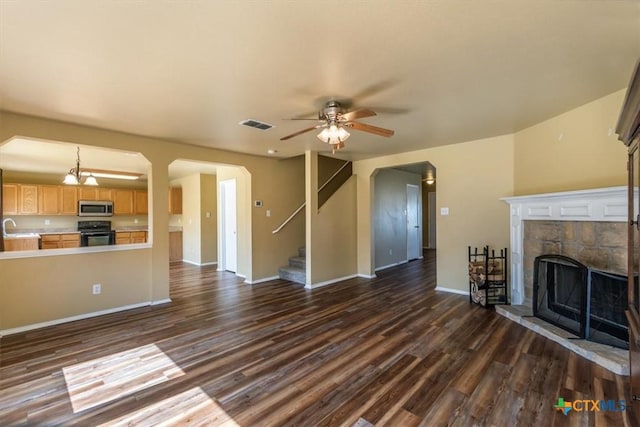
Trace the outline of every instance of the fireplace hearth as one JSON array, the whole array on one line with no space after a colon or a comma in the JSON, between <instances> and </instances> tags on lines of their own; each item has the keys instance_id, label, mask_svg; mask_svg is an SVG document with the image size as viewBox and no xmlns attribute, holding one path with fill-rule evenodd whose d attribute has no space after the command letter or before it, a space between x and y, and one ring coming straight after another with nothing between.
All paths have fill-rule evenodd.
<instances>
[{"instance_id":1,"label":"fireplace hearth","mask_svg":"<svg viewBox=\"0 0 640 427\"><path fill-rule=\"evenodd\" d=\"M627 276L611 273L590 268L576 260L562 255L549 254L536 257L534 265L534 277L533 310L534 316L570 332L580 338L628 350L628 327L624 312L627 306Z\"/></svg>"}]
</instances>

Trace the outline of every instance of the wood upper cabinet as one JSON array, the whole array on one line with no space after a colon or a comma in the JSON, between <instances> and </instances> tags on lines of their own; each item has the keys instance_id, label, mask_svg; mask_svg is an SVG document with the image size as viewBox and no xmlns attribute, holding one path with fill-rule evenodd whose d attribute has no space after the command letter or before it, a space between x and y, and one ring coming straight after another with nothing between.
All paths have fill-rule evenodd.
<instances>
[{"instance_id":1,"label":"wood upper cabinet","mask_svg":"<svg viewBox=\"0 0 640 427\"><path fill-rule=\"evenodd\" d=\"M78 189L74 187L62 186L60 188L60 208L59 213L65 215L77 215L78 211Z\"/></svg>"},{"instance_id":2,"label":"wood upper cabinet","mask_svg":"<svg viewBox=\"0 0 640 427\"><path fill-rule=\"evenodd\" d=\"M97 190L99 190L95 187L82 187L78 188L78 200L85 200L93 201L98 200L97 195Z\"/></svg>"},{"instance_id":3,"label":"wood upper cabinet","mask_svg":"<svg viewBox=\"0 0 640 427\"><path fill-rule=\"evenodd\" d=\"M42 185L38 187L38 213L48 215L57 215L60 209L59 207L60 203L59 190L60 192L59 186L46 186Z\"/></svg>"},{"instance_id":4,"label":"wood upper cabinet","mask_svg":"<svg viewBox=\"0 0 640 427\"><path fill-rule=\"evenodd\" d=\"M178 187L173 187L169 189L169 214L182 214L182 188Z\"/></svg>"},{"instance_id":5,"label":"wood upper cabinet","mask_svg":"<svg viewBox=\"0 0 640 427\"><path fill-rule=\"evenodd\" d=\"M114 206L114 215L130 215L134 214L134 191L127 189L115 189L112 190Z\"/></svg>"},{"instance_id":6,"label":"wood upper cabinet","mask_svg":"<svg viewBox=\"0 0 640 427\"><path fill-rule=\"evenodd\" d=\"M112 194L113 190L108 188L96 187L78 187L78 200L86 200L93 201L97 200L106 201L112 201Z\"/></svg>"},{"instance_id":7,"label":"wood upper cabinet","mask_svg":"<svg viewBox=\"0 0 640 427\"><path fill-rule=\"evenodd\" d=\"M38 185L29 185L19 184L19 206L18 213L25 215L38 215Z\"/></svg>"},{"instance_id":8,"label":"wood upper cabinet","mask_svg":"<svg viewBox=\"0 0 640 427\"><path fill-rule=\"evenodd\" d=\"M40 185L38 188L38 213L44 215L73 215L77 214L78 188L71 186L45 185Z\"/></svg>"},{"instance_id":9,"label":"wood upper cabinet","mask_svg":"<svg viewBox=\"0 0 640 427\"><path fill-rule=\"evenodd\" d=\"M18 204L19 194L18 190L19 184L3 184L3 190L2 201L3 213L5 216L10 215L18 215Z\"/></svg>"},{"instance_id":10,"label":"wood upper cabinet","mask_svg":"<svg viewBox=\"0 0 640 427\"><path fill-rule=\"evenodd\" d=\"M134 211L136 215L148 214L148 192L145 190L134 190Z\"/></svg>"}]
</instances>

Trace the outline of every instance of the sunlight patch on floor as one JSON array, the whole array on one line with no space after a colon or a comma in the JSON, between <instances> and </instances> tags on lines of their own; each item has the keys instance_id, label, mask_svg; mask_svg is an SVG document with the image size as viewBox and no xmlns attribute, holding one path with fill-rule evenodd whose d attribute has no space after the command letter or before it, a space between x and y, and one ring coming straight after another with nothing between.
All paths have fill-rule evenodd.
<instances>
[{"instance_id":1,"label":"sunlight patch on floor","mask_svg":"<svg viewBox=\"0 0 640 427\"><path fill-rule=\"evenodd\" d=\"M212 399L199 387L195 387L183 392L103 424L98 427L140 426L173 426L177 425L238 427L239 425Z\"/></svg>"},{"instance_id":2,"label":"sunlight patch on floor","mask_svg":"<svg viewBox=\"0 0 640 427\"><path fill-rule=\"evenodd\" d=\"M183 371L163 352L155 344L151 344L63 368L63 372L74 413L116 400L122 397L184 375Z\"/></svg>"}]
</instances>

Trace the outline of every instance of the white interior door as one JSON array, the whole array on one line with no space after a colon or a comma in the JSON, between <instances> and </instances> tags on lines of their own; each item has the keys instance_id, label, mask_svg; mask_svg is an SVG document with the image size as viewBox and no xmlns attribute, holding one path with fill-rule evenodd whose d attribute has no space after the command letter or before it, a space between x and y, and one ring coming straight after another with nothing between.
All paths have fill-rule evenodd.
<instances>
[{"instance_id":1,"label":"white interior door","mask_svg":"<svg viewBox=\"0 0 640 427\"><path fill-rule=\"evenodd\" d=\"M236 183L235 179L220 181L221 200L223 205L221 210L222 214L222 248L223 252L222 257L222 269L233 272L237 272L237 223L236 200Z\"/></svg>"},{"instance_id":2,"label":"white interior door","mask_svg":"<svg viewBox=\"0 0 640 427\"><path fill-rule=\"evenodd\" d=\"M407 260L418 259L421 255L420 246L421 248L420 237L420 224L421 222L419 204L420 204L420 196L419 187L411 184L407 184Z\"/></svg>"}]
</instances>

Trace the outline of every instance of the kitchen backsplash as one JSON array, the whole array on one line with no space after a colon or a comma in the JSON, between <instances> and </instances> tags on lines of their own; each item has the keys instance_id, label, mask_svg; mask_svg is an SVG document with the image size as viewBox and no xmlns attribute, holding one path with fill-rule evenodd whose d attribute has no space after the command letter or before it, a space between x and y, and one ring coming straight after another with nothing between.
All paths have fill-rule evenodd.
<instances>
[{"instance_id":1,"label":"kitchen backsplash","mask_svg":"<svg viewBox=\"0 0 640 427\"><path fill-rule=\"evenodd\" d=\"M23 215L17 215L15 216L5 216L5 218L12 218L16 224L16 229L21 230L29 229L56 230L65 229L76 230L78 221L93 220L108 220L112 222L112 228L115 229L121 227L130 227L132 226L141 227L149 225L147 215L131 216L95 217L59 216L33 215L35 216ZM7 232L11 233L13 228L11 223L7 223Z\"/></svg>"}]
</instances>

